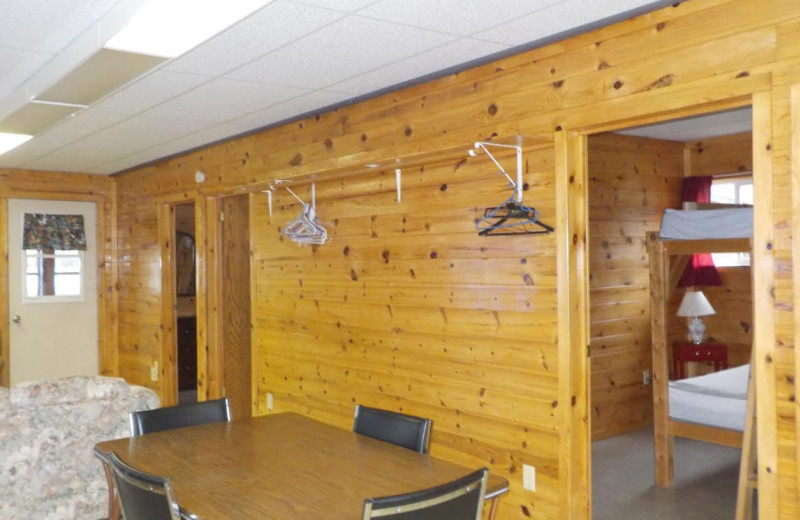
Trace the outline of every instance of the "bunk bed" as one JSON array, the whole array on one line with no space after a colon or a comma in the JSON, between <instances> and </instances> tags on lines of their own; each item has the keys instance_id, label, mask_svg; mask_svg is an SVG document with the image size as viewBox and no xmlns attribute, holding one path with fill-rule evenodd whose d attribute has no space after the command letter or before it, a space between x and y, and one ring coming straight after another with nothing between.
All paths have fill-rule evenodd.
<instances>
[{"instance_id":1,"label":"bunk bed","mask_svg":"<svg viewBox=\"0 0 800 520\"><path fill-rule=\"evenodd\" d=\"M708 421L709 414L682 415L670 413L669 351L667 327L669 302L692 255L700 253L750 252L752 239L752 207L747 208L726 206L723 210L717 204L681 211L667 209L660 232L647 233L647 246L650 262L651 316L654 422L655 475L657 486L669 487L674 479L673 449L675 436L741 448L743 440L742 428L731 428L732 423L738 423L738 418L721 421ZM723 376L718 376L712 381L678 383L675 394L686 402L698 403L702 400L691 392L716 394L716 399L739 398L737 389L727 396L718 391L703 392L716 385ZM731 408L740 409L741 405L734 403ZM681 408L676 400L676 409ZM738 375L741 381L741 369ZM711 406L720 406L712 402Z\"/></svg>"}]
</instances>

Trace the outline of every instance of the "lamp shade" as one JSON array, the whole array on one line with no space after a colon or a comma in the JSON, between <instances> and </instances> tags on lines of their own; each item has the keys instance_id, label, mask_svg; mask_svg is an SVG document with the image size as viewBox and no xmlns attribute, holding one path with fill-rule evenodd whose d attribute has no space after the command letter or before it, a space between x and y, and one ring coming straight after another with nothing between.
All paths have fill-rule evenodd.
<instances>
[{"instance_id":1,"label":"lamp shade","mask_svg":"<svg viewBox=\"0 0 800 520\"><path fill-rule=\"evenodd\" d=\"M715 311L705 296L702 291L687 291L685 294L677 312L677 316L684 317L691 317L713 315Z\"/></svg>"}]
</instances>

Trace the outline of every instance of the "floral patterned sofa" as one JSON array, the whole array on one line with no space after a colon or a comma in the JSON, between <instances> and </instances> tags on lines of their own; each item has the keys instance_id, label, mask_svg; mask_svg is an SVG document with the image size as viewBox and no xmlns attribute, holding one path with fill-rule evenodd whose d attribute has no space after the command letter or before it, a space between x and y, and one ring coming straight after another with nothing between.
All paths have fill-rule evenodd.
<instances>
[{"instance_id":1,"label":"floral patterned sofa","mask_svg":"<svg viewBox=\"0 0 800 520\"><path fill-rule=\"evenodd\" d=\"M52 380L24 383L8 388L0 388L0 520L94 520L108 515L108 499L106 479L100 462L93 454L93 446L100 441L129 436L128 415L131 411L156 408L159 403L155 393L147 388L128 385L123 379L98 376L88 377L79 376Z\"/></svg>"}]
</instances>

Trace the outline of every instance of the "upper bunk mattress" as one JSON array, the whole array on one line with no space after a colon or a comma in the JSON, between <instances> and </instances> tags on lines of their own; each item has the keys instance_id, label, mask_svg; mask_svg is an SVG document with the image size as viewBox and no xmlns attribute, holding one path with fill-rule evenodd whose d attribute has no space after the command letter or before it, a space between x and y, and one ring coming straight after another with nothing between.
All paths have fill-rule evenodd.
<instances>
[{"instance_id":1,"label":"upper bunk mattress","mask_svg":"<svg viewBox=\"0 0 800 520\"><path fill-rule=\"evenodd\" d=\"M749 364L696 377L669 382L670 419L739 431L744 430L749 372Z\"/></svg>"},{"instance_id":2,"label":"upper bunk mattress","mask_svg":"<svg viewBox=\"0 0 800 520\"><path fill-rule=\"evenodd\" d=\"M703 239L726 238L749 238L753 236L753 207L706 210L681 210L667 209L662 217L660 234L660 238L675 239Z\"/></svg>"}]
</instances>

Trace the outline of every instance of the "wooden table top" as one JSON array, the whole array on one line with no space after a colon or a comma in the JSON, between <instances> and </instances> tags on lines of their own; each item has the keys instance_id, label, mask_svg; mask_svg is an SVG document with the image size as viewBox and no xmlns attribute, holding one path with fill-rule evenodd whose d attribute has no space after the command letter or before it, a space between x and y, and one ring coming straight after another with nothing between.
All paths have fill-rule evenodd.
<instances>
[{"instance_id":1,"label":"wooden table top","mask_svg":"<svg viewBox=\"0 0 800 520\"><path fill-rule=\"evenodd\" d=\"M133 467L146 472L171 478L180 507L206 520L214 520L250 518L284 520L325 518L329 520L359 518L364 498L399 494L440 484L465 475L479 468L467 468L322 423L294 413L284 413L225 423L208 424L99 443L95 449L102 454L113 452ZM508 490L506 478L490 476L487 496L496 496Z\"/></svg>"}]
</instances>

